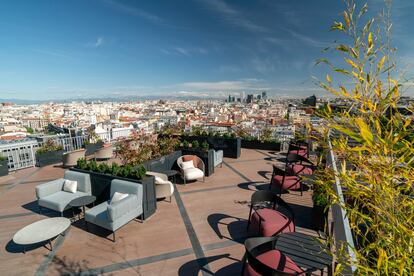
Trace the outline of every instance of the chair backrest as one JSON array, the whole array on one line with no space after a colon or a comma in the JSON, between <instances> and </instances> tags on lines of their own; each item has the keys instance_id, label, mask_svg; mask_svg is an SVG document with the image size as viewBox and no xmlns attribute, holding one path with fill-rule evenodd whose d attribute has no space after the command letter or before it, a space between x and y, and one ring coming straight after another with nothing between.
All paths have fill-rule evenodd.
<instances>
[{"instance_id":1,"label":"chair backrest","mask_svg":"<svg viewBox=\"0 0 414 276\"><path fill-rule=\"evenodd\" d=\"M182 163L184 162L184 158L191 158L193 160L194 166L194 167L199 168L202 166L204 167L204 161L203 163L202 159L195 155L183 155L177 159L177 163L181 170L182 168Z\"/></svg>"},{"instance_id":2,"label":"chair backrest","mask_svg":"<svg viewBox=\"0 0 414 276\"><path fill-rule=\"evenodd\" d=\"M273 181L273 177L277 175L284 176L288 175L286 174L288 173L284 170L280 168L275 165L273 165L273 169L272 178Z\"/></svg>"},{"instance_id":3,"label":"chair backrest","mask_svg":"<svg viewBox=\"0 0 414 276\"><path fill-rule=\"evenodd\" d=\"M77 181L78 185L77 190L87 193L91 193L91 184L90 175L86 173L76 172L77 171L66 170L64 174L64 179L75 181Z\"/></svg>"},{"instance_id":4,"label":"chair backrest","mask_svg":"<svg viewBox=\"0 0 414 276\"><path fill-rule=\"evenodd\" d=\"M141 183L134 182L116 179L115 179L111 181L110 196L111 199L113 195L116 192L130 194L137 195L138 199L142 201L143 197L143 188Z\"/></svg>"},{"instance_id":5,"label":"chair backrest","mask_svg":"<svg viewBox=\"0 0 414 276\"><path fill-rule=\"evenodd\" d=\"M262 191L257 191L253 193L251 197L250 216L254 205L261 202L271 202L272 204L272 208L277 210L280 211L279 206L286 210L282 213L286 215L289 219L289 220L286 224L287 227L290 223L290 222L294 222L295 215L293 211L289 205L280 197L274 192L269 190L260 190Z\"/></svg>"},{"instance_id":6,"label":"chair backrest","mask_svg":"<svg viewBox=\"0 0 414 276\"><path fill-rule=\"evenodd\" d=\"M274 249L275 243L278 238L277 236L275 237L261 237L249 238L245 240L246 260L252 269L260 275L287 276L298 275L297 273L293 274L284 272L276 269L274 269L260 261L257 257L262 254L270 251Z\"/></svg>"}]
</instances>

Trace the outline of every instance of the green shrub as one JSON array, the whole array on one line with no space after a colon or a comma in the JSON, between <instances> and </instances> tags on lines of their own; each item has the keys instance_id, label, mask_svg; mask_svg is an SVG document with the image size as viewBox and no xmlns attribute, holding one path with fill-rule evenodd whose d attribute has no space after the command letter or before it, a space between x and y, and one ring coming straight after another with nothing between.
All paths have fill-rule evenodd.
<instances>
[{"instance_id":1,"label":"green shrub","mask_svg":"<svg viewBox=\"0 0 414 276\"><path fill-rule=\"evenodd\" d=\"M110 173L111 171L111 170L109 166L107 165L109 164L104 163L100 163L98 166L98 172L103 173L101 174Z\"/></svg>"},{"instance_id":2,"label":"green shrub","mask_svg":"<svg viewBox=\"0 0 414 276\"><path fill-rule=\"evenodd\" d=\"M189 148L189 142L186 140L185 140L182 142L183 148Z\"/></svg>"},{"instance_id":3,"label":"green shrub","mask_svg":"<svg viewBox=\"0 0 414 276\"><path fill-rule=\"evenodd\" d=\"M205 141L201 144L201 148L206 151L209 149L209 145L207 141Z\"/></svg>"},{"instance_id":4,"label":"green shrub","mask_svg":"<svg viewBox=\"0 0 414 276\"><path fill-rule=\"evenodd\" d=\"M190 144L192 144L192 148L196 149L200 148L198 147L200 146L198 141L196 140L195 140Z\"/></svg>"},{"instance_id":5,"label":"green shrub","mask_svg":"<svg viewBox=\"0 0 414 276\"><path fill-rule=\"evenodd\" d=\"M63 150L63 148L62 146L57 144L53 139L49 139L45 141L42 147L39 148L36 152L36 153L40 155L49 152Z\"/></svg>"},{"instance_id":6,"label":"green shrub","mask_svg":"<svg viewBox=\"0 0 414 276\"><path fill-rule=\"evenodd\" d=\"M8 159L8 158L0 155L0 161L3 161Z\"/></svg>"},{"instance_id":7,"label":"green shrub","mask_svg":"<svg viewBox=\"0 0 414 276\"><path fill-rule=\"evenodd\" d=\"M84 170L87 170L88 168L88 164L86 159L84 158L79 158L77 161L76 169L77 168Z\"/></svg>"}]
</instances>

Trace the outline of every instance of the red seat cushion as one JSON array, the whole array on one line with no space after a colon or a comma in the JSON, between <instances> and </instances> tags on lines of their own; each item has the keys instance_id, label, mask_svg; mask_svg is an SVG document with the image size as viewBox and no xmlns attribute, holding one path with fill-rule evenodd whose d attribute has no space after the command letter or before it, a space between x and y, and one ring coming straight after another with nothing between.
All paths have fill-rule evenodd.
<instances>
[{"instance_id":1,"label":"red seat cushion","mask_svg":"<svg viewBox=\"0 0 414 276\"><path fill-rule=\"evenodd\" d=\"M260 232L260 236L269 237L274 235L280 231L280 233L293 232L294 230L294 225L291 221L288 225L289 218L282 213L276 210L267 208L262 208L264 209L259 209L252 214L251 218L251 222L252 228L256 232ZM262 219L260 224L260 217ZM259 224L261 229L259 231Z\"/></svg>"},{"instance_id":2,"label":"red seat cushion","mask_svg":"<svg viewBox=\"0 0 414 276\"><path fill-rule=\"evenodd\" d=\"M307 157L308 151L306 150L300 149L302 150L291 150L287 153L292 153L297 154L303 157Z\"/></svg>"},{"instance_id":3,"label":"red seat cushion","mask_svg":"<svg viewBox=\"0 0 414 276\"><path fill-rule=\"evenodd\" d=\"M295 274L298 273L303 273L303 270L296 265L291 259L277 250L271 250L261 254L256 257L259 261L268 266L274 269L282 272ZM244 276L259 276L261 275L257 272L247 263L244 272Z\"/></svg>"},{"instance_id":4,"label":"red seat cushion","mask_svg":"<svg viewBox=\"0 0 414 276\"><path fill-rule=\"evenodd\" d=\"M301 187L300 182L300 178L297 176L285 176L284 183L282 183L283 178L284 177L280 175L276 175L273 179L273 185L274 185L283 189L288 190L286 189L299 190Z\"/></svg>"},{"instance_id":5,"label":"red seat cushion","mask_svg":"<svg viewBox=\"0 0 414 276\"><path fill-rule=\"evenodd\" d=\"M299 164L295 164L288 166L289 171L293 174L298 175L308 175L313 174L313 169L311 167Z\"/></svg>"}]
</instances>

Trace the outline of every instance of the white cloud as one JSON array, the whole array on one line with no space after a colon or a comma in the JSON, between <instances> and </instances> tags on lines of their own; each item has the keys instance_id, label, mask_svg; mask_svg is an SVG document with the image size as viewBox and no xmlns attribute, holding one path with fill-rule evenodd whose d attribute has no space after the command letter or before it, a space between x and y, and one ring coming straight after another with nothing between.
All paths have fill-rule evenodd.
<instances>
[{"instance_id":1,"label":"white cloud","mask_svg":"<svg viewBox=\"0 0 414 276\"><path fill-rule=\"evenodd\" d=\"M124 13L137 17L139 17L147 21L158 24L163 23L163 19L158 16L138 8L129 6L112 0L102 0L103 3L112 8Z\"/></svg>"},{"instance_id":2,"label":"white cloud","mask_svg":"<svg viewBox=\"0 0 414 276\"><path fill-rule=\"evenodd\" d=\"M100 36L102 37L97 37L94 41L86 43L86 45L84 46L92 48L97 48L103 45L105 40L104 37Z\"/></svg>"},{"instance_id":3,"label":"white cloud","mask_svg":"<svg viewBox=\"0 0 414 276\"><path fill-rule=\"evenodd\" d=\"M232 91L255 90L264 90L269 88L264 82L254 79L246 79L242 80L228 81L206 82L186 82L175 85L176 86L187 90L206 91Z\"/></svg>"},{"instance_id":4,"label":"white cloud","mask_svg":"<svg viewBox=\"0 0 414 276\"><path fill-rule=\"evenodd\" d=\"M201 0L203 3L213 9L221 15L224 19L226 21L235 26L246 30L252 32L264 32L268 30L261 25L256 24L249 20L246 16L223 1L221 0Z\"/></svg>"},{"instance_id":5,"label":"white cloud","mask_svg":"<svg viewBox=\"0 0 414 276\"><path fill-rule=\"evenodd\" d=\"M164 48L160 49L161 52L167 55L176 55L187 56L191 56L195 54L205 55L209 53L209 52L206 48L198 47L183 47L175 46L177 47L173 47L166 49Z\"/></svg>"}]
</instances>

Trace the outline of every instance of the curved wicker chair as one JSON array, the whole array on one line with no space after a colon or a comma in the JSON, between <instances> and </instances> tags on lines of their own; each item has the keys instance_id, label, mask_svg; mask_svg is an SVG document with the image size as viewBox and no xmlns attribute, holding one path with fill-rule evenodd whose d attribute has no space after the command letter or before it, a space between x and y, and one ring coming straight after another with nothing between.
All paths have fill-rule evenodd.
<instances>
[{"instance_id":1,"label":"curved wicker chair","mask_svg":"<svg viewBox=\"0 0 414 276\"><path fill-rule=\"evenodd\" d=\"M168 180L168 176L165 174L157 172L147 171L146 174L155 177L155 181L156 197L158 199L170 197L170 202L171 204L171 196L173 195L174 191L174 185Z\"/></svg>"},{"instance_id":2,"label":"curved wicker chair","mask_svg":"<svg viewBox=\"0 0 414 276\"><path fill-rule=\"evenodd\" d=\"M68 167L75 166L77 162L77 160L81 158L85 158L86 149L79 149L77 150L71 151L63 153L62 158L63 167Z\"/></svg>"},{"instance_id":3,"label":"curved wicker chair","mask_svg":"<svg viewBox=\"0 0 414 276\"><path fill-rule=\"evenodd\" d=\"M96 160L106 160L112 158L114 149L113 145L109 144L106 144L102 146L104 147L98 149L94 154L95 161Z\"/></svg>"},{"instance_id":4,"label":"curved wicker chair","mask_svg":"<svg viewBox=\"0 0 414 276\"><path fill-rule=\"evenodd\" d=\"M203 183L205 180L205 165L203 161L198 156L194 155L183 155L177 159L177 165L179 166L181 173L181 175L184 181L184 185L186 182L203 178ZM193 162L194 168L183 169L183 162L189 161L192 160Z\"/></svg>"},{"instance_id":5,"label":"curved wicker chair","mask_svg":"<svg viewBox=\"0 0 414 276\"><path fill-rule=\"evenodd\" d=\"M278 236L274 237L259 237L247 239L244 244L246 251L242 271L242 275L247 276L274 275L284 276L299 275L304 275L308 272L303 270L291 259L278 250L274 249Z\"/></svg>"},{"instance_id":6,"label":"curved wicker chair","mask_svg":"<svg viewBox=\"0 0 414 276\"><path fill-rule=\"evenodd\" d=\"M257 230L259 236L263 236L267 237L271 236L275 236L280 233L293 232L295 231L294 218L294 213L288 204L273 192L271 191L257 191L252 194L247 229L252 225L253 229Z\"/></svg>"}]
</instances>

